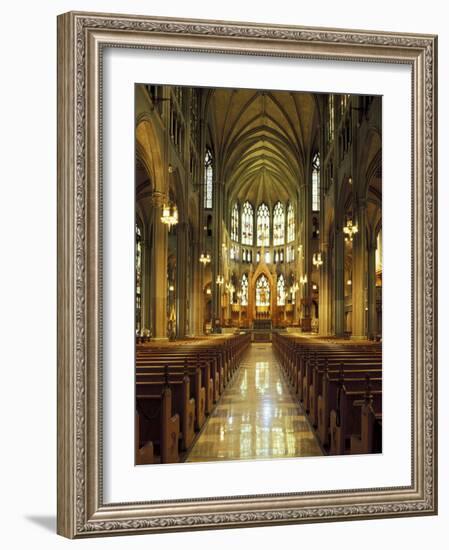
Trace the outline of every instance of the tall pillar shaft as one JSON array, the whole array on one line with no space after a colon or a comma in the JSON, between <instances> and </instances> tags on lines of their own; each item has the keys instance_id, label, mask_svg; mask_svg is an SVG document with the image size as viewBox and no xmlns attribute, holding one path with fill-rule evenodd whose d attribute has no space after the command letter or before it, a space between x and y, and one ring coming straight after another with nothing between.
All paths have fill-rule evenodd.
<instances>
[{"instance_id":1,"label":"tall pillar shaft","mask_svg":"<svg viewBox=\"0 0 449 550\"><path fill-rule=\"evenodd\" d=\"M203 323L204 309L202 288L203 266L199 263L200 251L202 244L197 235L197 240L193 243L192 252L192 293L190 306L191 316L191 331L193 336L201 336L203 333Z\"/></svg>"},{"instance_id":2,"label":"tall pillar shaft","mask_svg":"<svg viewBox=\"0 0 449 550\"><path fill-rule=\"evenodd\" d=\"M187 253L188 245L187 238L188 228L187 223L183 222L178 224L177 229L177 264L176 271L177 281L176 285L177 289L176 298L176 309L177 331L177 336L181 338L185 337L186 333L186 326L187 288Z\"/></svg>"},{"instance_id":3,"label":"tall pillar shaft","mask_svg":"<svg viewBox=\"0 0 449 550\"><path fill-rule=\"evenodd\" d=\"M335 285L334 292L335 296L334 307L334 318L335 336L344 336L344 254L344 243L343 232L338 228L335 233L335 261L334 265L335 273L334 277Z\"/></svg>"},{"instance_id":4,"label":"tall pillar shaft","mask_svg":"<svg viewBox=\"0 0 449 550\"><path fill-rule=\"evenodd\" d=\"M378 330L377 323L376 298L376 246L370 246L368 253L368 338L374 338L377 334Z\"/></svg>"},{"instance_id":5,"label":"tall pillar shaft","mask_svg":"<svg viewBox=\"0 0 449 550\"><path fill-rule=\"evenodd\" d=\"M329 248L328 243L323 242L322 249L325 260L321 268L319 294L319 335L326 336L330 335L330 301L329 297L330 289L329 287L331 270Z\"/></svg>"},{"instance_id":6,"label":"tall pillar shaft","mask_svg":"<svg viewBox=\"0 0 449 550\"><path fill-rule=\"evenodd\" d=\"M151 325L151 302L150 304L151 289L150 285L151 281L150 272L151 274L151 247L149 246L148 239L149 230L146 227L146 232L143 240L142 241L142 295L141 314L141 324L143 329L149 329Z\"/></svg>"},{"instance_id":7,"label":"tall pillar shaft","mask_svg":"<svg viewBox=\"0 0 449 550\"><path fill-rule=\"evenodd\" d=\"M151 295L152 329L152 334L154 339L167 339L167 313L166 309L167 297L167 226L162 223L160 219L162 214L162 207L159 203L153 204L153 236L151 266L151 274L150 278L152 290Z\"/></svg>"},{"instance_id":8,"label":"tall pillar shaft","mask_svg":"<svg viewBox=\"0 0 449 550\"><path fill-rule=\"evenodd\" d=\"M353 267L352 290L352 338L357 339L361 339L366 338L366 263L366 209L365 205L361 205L357 210L357 224L359 231L354 237L353 246Z\"/></svg>"}]
</instances>

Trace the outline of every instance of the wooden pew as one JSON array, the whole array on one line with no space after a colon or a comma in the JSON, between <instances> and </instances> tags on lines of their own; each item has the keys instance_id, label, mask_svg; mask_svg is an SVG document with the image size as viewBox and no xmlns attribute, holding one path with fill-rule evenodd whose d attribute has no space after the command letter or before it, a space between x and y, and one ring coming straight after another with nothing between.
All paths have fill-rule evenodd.
<instances>
[{"instance_id":1,"label":"wooden pew","mask_svg":"<svg viewBox=\"0 0 449 550\"><path fill-rule=\"evenodd\" d=\"M171 372L179 371L184 372L187 365L189 376L195 376L195 380L191 381L197 391L196 399L200 398L203 393L205 394L205 413L209 415L212 411L214 402L214 382L211 375L209 362L201 361L197 359L187 359L181 356L163 355L159 356L155 355L154 356L138 360L136 367L136 371L137 375L147 372L157 371L165 368L165 366L169 361L169 367ZM204 419L198 416L198 422L204 423ZM201 382L198 381L198 368L201 378ZM204 388L204 393L197 387L200 383L200 388Z\"/></svg>"},{"instance_id":2,"label":"wooden pew","mask_svg":"<svg viewBox=\"0 0 449 550\"><path fill-rule=\"evenodd\" d=\"M195 407L194 416L195 426L195 430L200 430L205 421L206 415L206 389L202 384L201 369L193 367L192 368L186 367L183 368L172 365L169 370L171 380L180 380L187 376L189 376L190 398L194 399ZM152 380L160 381L164 379L164 371L159 366L143 366L138 369L136 376L136 383Z\"/></svg>"},{"instance_id":3,"label":"wooden pew","mask_svg":"<svg viewBox=\"0 0 449 550\"><path fill-rule=\"evenodd\" d=\"M150 440L156 449L158 449L161 463L179 462L179 453L178 446L180 430L180 423L179 414L172 415L172 394L170 388L164 388L161 394L149 395L136 395L136 406L140 421L140 432L138 442L138 448L142 448Z\"/></svg>"},{"instance_id":4,"label":"wooden pew","mask_svg":"<svg viewBox=\"0 0 449 550\"><path fill-rule=\"evenodd\" d=\"M181 430L180 434L182 450L188 449L194 439L195 431L195 400L190 394L190 379L188 375L183 375L180 377L175 373L170 373L167 366L164 373L145 373L136 383L136 393L141 396L148 395L152 395L158 392L162 393L165 388L170 388L172 395L172 411L179 416Z\"/></svg>"},{"instance_id":5,"label":"wooden pew","mask_svg":"<svg viewBox=\"0 0 449 550\"><path fill-rule=\"evenodd\" d=\"M359 372L359 376L363 376L363 372L367 375L373 376L377 374L381 375L382 363L376 360L369 360L362 356L351 356L345 358L343 363L340 356L339 360L329 359L325 359L323 364L316 364L311 371L311 383L308 383L307 376L304 380L303 404L305 409L309 413L312 424L316 426L318 422L318 397L323 388L323 379L329 372L331 376L340 371L343 376L348 370L355 373Z\"/></svg>"},{"instance_id":6,"label":"wooden pew","mask_svg":"<svg viewBox=\"0 0 449 550\"><path fill-rule=\"evenodd\" d=\"M343 433L339 426L332 426L333 432L342 435L346 453L351 444L352 452L377 452L381 445L381 428L382 416L381 401L382 357L381 347L377 344L346 342L341 343L321 341L316 339L275 334L273 338L273 347L283 371L293 390L302 402L311 423L317 430L317 435L325 449L329 446L330 422L330 414L333 409L334 424L340 415L338 389L344 380L347 391L359 392L355 400L358 408L350 407L343 421L352 433ZM366 375L371 378L373 400L370 407L364 404L363 398L366 386ZM338 439L338 452L341 452L341 443Z\"/></svg>"},{"instance_id":7,"label":"wooden pew","mask_svg":"<svg viewBox=\"0 0 449 550\"><path fill-rule=\"evenodd\" d=\"M367 392L364 399L361 409L360 434L352 434L350 440L350 454L364 454L376 452L382 452L382 436L381 432L382 414L382 403L375 402L374 397L371 393Z\"/></svg>"},{"instance_id":8,"label":"wooden pew","mask_svg":"<svg viewBox=\"0 0 449 550\"><path fill-rule=\"evenodd\" d=\"M375 383L378 384L381 379L381 369L359 369L351 367L342 371L341 369L328 371L322 379L322 386L321 393L317 398L317 434L323 446L327 447L329 443L330 411L338 406L338 390L348 377L353 381L357 379L363 383L366 379L367 375L376 380Z\"/></svg>"},{"instance_id":9,"label":"wooden pew","mask_svg":"<svg viewBox=\"0 0 449 550\"><path fill-rule=\"evenodd\" d=\"M135 461L136 465L149 464L154 464L154 447L152 441L148 441L143 444L143 446L140 446L140 418L138 413L136 411L135 416L135 440L136 450Z\"/></svg>"},{"instance_id":10,"label":"wooden pew","mask_svg":"<svg viewBox=\"0 0 449 550\"><path fill-rule=\"evenodd\" d=\"M360 409L364 402L367 392L372 396L372 398L380 403L382 397L382 393L381 389L366 389L366 380L364 389L358 384L350 383L346 381L339 387L336 408L331 410L330 417L330 425L329 429L330 435L330 454L346 454L350 452L350 446L351 436L357 434L361 433L361 416ZM354 410L355 406L359 409L358 413Z\"/></svg>"},{"instance_id":11,"label":"wooden pew","mask_svg":"<svg viewBox=\"0 0 449 550\"><path fill-rule=\"evenodd\" d=\"M186 451L193 442L195 429L199 430L205 421L206 411L209 415L215 403L238 367L240 361L250 342L250 334L246 334L224 338L209 339L185 346L143 344L136 347L136 396L138 435L136 449L136 463L149 462L156 459L150 457L151 451L160 457L161 462L174 462L179 461L178 441L181 437L181 448ZM176 438L176 451L173 445Z\"/></svg>"}]
</instances>

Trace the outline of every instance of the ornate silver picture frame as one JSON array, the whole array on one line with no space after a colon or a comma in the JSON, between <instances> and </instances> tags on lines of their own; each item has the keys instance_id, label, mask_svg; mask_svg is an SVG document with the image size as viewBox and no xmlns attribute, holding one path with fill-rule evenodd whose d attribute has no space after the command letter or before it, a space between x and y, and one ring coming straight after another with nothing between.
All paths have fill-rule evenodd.
<instances>
[{"instance_id":1,"label":"ornate silver picture frame","mask_svg":"<svg viewBox=\"0 0 449 550\"><path fill-rule=\"evenodd\" d=\"M69 12L58 17L58 526L58 533L69 538L96 536L286 524L295 523L428 515L437 514L437 225L437 36L429 35L330 29L105 14ZM225 495L203 498L154 500L150 491L146 502L104 502L103 395L103 334L102 189L103 184L102 117L103 55L106 48L138 49L247 55L364 63L402 64L411 68L411 160L412 278L410 424L404 428L411 428L411 484L403 486L279 493L266 493L237 496Z\"/></svg>"}]
</instances>

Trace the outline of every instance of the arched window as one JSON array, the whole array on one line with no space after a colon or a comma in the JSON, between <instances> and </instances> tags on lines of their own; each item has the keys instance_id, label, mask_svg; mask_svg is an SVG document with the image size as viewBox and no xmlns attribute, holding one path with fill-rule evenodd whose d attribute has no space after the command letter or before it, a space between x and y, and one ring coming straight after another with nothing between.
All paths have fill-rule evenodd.
<instances>
[{"instance_id":1,"label":"arched window","mask_svg":"<svg viewBox=\"0 0 449 550\"><path fill-rule=\"evenodd\" d=\"M264 274L261 274L256 282L256 306L269 306L270 302L270 289L269 282L267 278Z\"/></svg>"},{"instance_id":2,"label":"arched window","mask_svg":"<svg viewBox=\"0 0 449 550\"><path fill-rule=\"evenodd\" d=\"M140 333L141 327L142 294L142 235L140 227L136 223L135 228L135 243L136 241L135 257L135 326L136 332Z\"/></svg>"},{"instance_id":3,"label":"arched window","mask_svg":"<svg viewBox=\"0 0 449 550\"><path fill-rule=\"evenodd\" d=\"M208 148L206 152L204 164L205 169L204 182L204 208L211 209L213 204L213 160L211 152Z\"/></svg>"},{"instance_id":4,"label":"arched window","mask_svg":"<svg viewBox=\"0 0 449 550\"><path fill-rule=\"evenodd\" d=\"M273 210L273 242L274 246L280 245L284 245L285 227L285 220L284 207L281 202L277 202Z\"/></svg>"},{"instance_id":5,"label":"arched window","mask_svg":"<svg viewBox=\"0 0 449 550\"><path fill-rule=\"evenodd\" d=\"M246 306L248 305L248 278L245 272L242 276L241 281L241 305Z\"/></svg>"},{"instance_id":6,"label":"arched window","mask_svg":"<svg viewBox=\"0 0 449 550\"><path fill-rule=\"evenodd\" d=\"M320 210L320 156L318 152L314 156L312 162L312 210L316 212Z\"/></svg>"},{"instance_id":7,"label":"arched window","mask_svg":"<svg viewBox=\"0 0 449 550\"><path fill-rule=\"evenodd\" d=\"M239 214L238 207L237 203L234 203L231 216L231 239L235 241L239 240L238 235L239 237Z\"/></svg>"},{"instance_id":8,"label":"arched window","mask_svg":"<svg viewBox=\"0 0 449 550\"><path fill-rule=\"evenodd\" d=\"M257 246L269 246L269 239L270 219L270 215L268 206L264 202L258 207L257 214Z\"/></svg>"},{"instance_id":9,"label":"arched window","mask_svg":"<svg viewBox=\"0 0 449 550\"><path fill-rule=\"evenodd\" d=\"M287 209L287 242L291 242L294 241L295 237L295 221L294 208L293 206L290 202Z\"/></svg>"},{"instance_id":10,"label":"arched window","mask_svg":"<svg viewBox=\"0 0 449 550\"><path fill-rule=\"evenodd\" d=\"M242 211L242 244L253 245L253 220L254 214L252 205L247 201L243 204Z\"/></svg>"},{"instance_id":11,"label":"arched window","mask_svg":"<svg viewBox=\"0 0 449 550\"><path fill-rule=\"evenodd\" d=\"M285 303L285 282L284 277L281 273L278 278L277 285L277 305L281 306L286 304Z\"/></svg>"}]
</instances>

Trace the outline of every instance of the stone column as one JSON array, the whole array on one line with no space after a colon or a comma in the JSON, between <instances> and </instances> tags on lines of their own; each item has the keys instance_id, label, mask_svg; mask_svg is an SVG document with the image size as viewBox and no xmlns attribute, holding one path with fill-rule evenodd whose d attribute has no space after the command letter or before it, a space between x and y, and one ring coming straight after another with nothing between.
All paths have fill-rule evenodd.
<instances>
[{"instance_id":1,"label":"stone column","mask_svg":"<svg viewBox=\"0 0 449 550\"><path fill-rule=\"evenodd\" d=\"M218 171L218 162L215 162L215 169L213 187L213 211L212 209L213 222L211 254L212 258L211 270L212 312L212 321L213 331L215 328L215 320L221 318L221 307L219 293L219 285L216 285L216 279L219 274L221 264L222 246L222 225L224 217L223 214L223 188L219 179L215 176Z\"/></svg>"},{"instance_id":2,"label":"stone column","mask_svg":"<svg viewBox=\"0 0 449 550\"><path fill-rule=\"evenodd\" d=\"M167 237L168 229L166 225L161 222L163 199L163 194L155 192L152 198L153 207L152 210L152 223L153 231L152 235L151 260L151 273L150 277L151 289L152 337L156 340L160 340L167 339L167 276Z\"/></svg>"},{"instance_id":3,"label":"stone column","mask_svg":"<svg viewBox=\"0 0 449 550\"><path fill-rule=\"evenodd\" d=\"M186 334L186 318L187 296L187 252L188 244L187 240L188 234L188 224L184 222L177 224L177 258L176 275L177 279L176 286L177 290L176 297L176 305L177 337L184 338Z\"/></svg>"},{"instance_id":4,"label":"stone column","mask_svg":"<svg viewBox=\"0 0 449 550\"><path fill-rule=\"evenodd\" d=\"M147 329L151 328L151 303L150 299L151 293L151 246L149 246L149 237L150 231L149 227L146 223L141 243L142 249L142 302L141 306L142 324L142 328Z\"/></svg>"},{"instance_id":5,"label":"stone column","mask_svg":"<svg viewBox=\"0 0 449 550\"><path fill-rule=\"evenodd\" d=\"M335 244L334 251L335 256L334 267L334 280L335 284L334 291L335 298L334 303L334 318L335 336L344 336L344 253L344 241L343 232L341 227L336 227L334 239Z\"/></svg>"},{"instance_id":6,"label":"stone column","mask_svg":"<svg viewBox=\"0 0 449 550\"><path fill-rule=\"evenodd\" d=\"M195 229L195 238L192 249L192 292L190 306L191 316L191 331L193 336L199 336L203 335L203 320L204 308L202 292L203 268L199 261L201 247L202 247L200 236L203 232L202 229Z\"/></svg>"},{"instance_id":7,"label":"stone column","mask_svg":"<svg viewBox=\"0 0 449 550\"><path fill-rule=\"evenodd\" d=\"M375 242L370 244L368 251L368 338L374 339L378 331L377 323L376 298L376 245Z\"/></svg>"},{"instance_id":8,"label":"stone column","mask_svg":"<svg viewBox=\"0 0 449 550\"><path fill-rule=\"evenodd\" d=\"M352 338L357 339L362 339L366 338L366 324L365 299L366 275L366 204L359 204L357 210L357 217L356 221L359 231L355 234L353 242L353 266L352 289Z\"/></svg>"},{"instance_id":9,"label":"stone column","mask_svg":"<svg viewBox=\"0 0 449 550\"><path fill-rule=\"evenodd\" d=\"M321 268L320 276L319 299L319 334L323 336L327 336L330 335L329 287L331 270L328 242L323 241L321 247L325 260Z\"/></svg>"}]
</instances>

